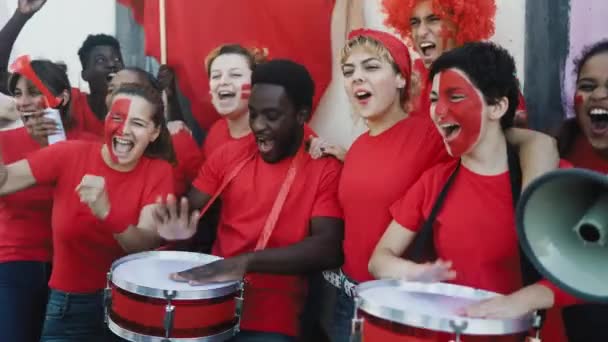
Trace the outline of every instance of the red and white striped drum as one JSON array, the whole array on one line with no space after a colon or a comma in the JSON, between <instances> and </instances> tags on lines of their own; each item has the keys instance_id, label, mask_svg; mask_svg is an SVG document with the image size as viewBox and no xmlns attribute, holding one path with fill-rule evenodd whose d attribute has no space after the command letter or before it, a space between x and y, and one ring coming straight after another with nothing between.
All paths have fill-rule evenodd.
<instances>
[{"instance_id":1,"label":"red and white striped drum","mask_svg":"<svg viewBox=\"0 0 608 342\"><path fill-rule=\"evenodd\" d=\"M533 314L516 319L505 320L497 319L477 319L460 316L456 313L461 309L476 302L500 295L496 293L445 283L419 283L394 280L377 280L360 284L357 288L356 304L353 334L364 342L388 342L393 341L416 342L475 342L479 341L488 342L524 341L524 333L532 328L534 320Z\"/></svg>"},{"instance_id":2,"label":"red and white striped drum","mask_svg":"<svg viewBox=\"0 0 608 342\"><path fill-rule=\"evenodd\" d=\"M200 286L192 286L187 283L176 282L169 279L170 274L215 261L222 258L203 254L173 251L154 251L129 255L114 262L108 275L108 286L106 290L106 320L111 331L126 340L137 342L186 341L190 342L209 341L224 341L234 336L239 331L239 316L243 292L242 282L218 283Z\"/></svg>"}]
</instances>

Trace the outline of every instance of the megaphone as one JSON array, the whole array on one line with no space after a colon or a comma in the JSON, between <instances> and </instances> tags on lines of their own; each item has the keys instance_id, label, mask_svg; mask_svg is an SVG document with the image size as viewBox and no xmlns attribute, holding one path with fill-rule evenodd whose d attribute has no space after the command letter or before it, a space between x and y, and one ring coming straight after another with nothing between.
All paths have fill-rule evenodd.
<instances>
[{"instance_id":1,"label":"megaphone","mask_svg":"<svg viewBox=\"0 0 608 342\"><path fill-rule=\"evenodd\" d=\"M555 285L578 298L591 302L608 303L608 176L603 174L582 169L561 169L546 174L531 183L522 194L516 210L517 229L520 243L525 254L538 271Z\"/></svg>"}]
</instances>

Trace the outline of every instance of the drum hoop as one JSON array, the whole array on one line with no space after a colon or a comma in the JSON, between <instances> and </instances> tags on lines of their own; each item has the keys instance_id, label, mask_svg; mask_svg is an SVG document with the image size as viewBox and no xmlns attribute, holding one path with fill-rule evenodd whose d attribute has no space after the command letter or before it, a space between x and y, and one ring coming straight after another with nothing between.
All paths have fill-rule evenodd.
<instances>
[{"instance_id":1,"label":"drum hoop","mask_svg":"<svg viewBox=\"0 0 608 342\"><path fill-rule=\"evenodd\" d=\"M400 280L376 280L363 283L357 286L357 291L359 302L359 309L372 316L408 326L442 332L454 333L454 326L460 326L467 325L461 335L507 335L520 333L528 331L532 326L534 315L530 314L518 319L511 319L507 320L470 318L455 319L451 317L438 317L424 313L410 312L375 304L359 295L366 290L382 286L405 288L409 290L423 290L427 293L450 295L459 295L470 298L477 297L481 299L490 298L501 294L458 285L443 283L428 283L408 282Z\"/></svg>"},{"instance_id":2,"label":"drum hoop","mask_svg":"<svg viewBox=\"0 0 608 342\"><path fill-rule=\"evenodd\" d=\"M117 287L128 292L147 297L162 299L167 299L169 293L171 296L171 300L202 299L208 299L226 296L238 291L240 282L237 281L229 283L223 287L212 289L197 289L193 285L192 290L185 291L181 290L166 290L139 285L123 279L118 279L111 275L110 282ZM199 260L202 262L212 259L213 261L223 259L220 257L199 253L176 251L150 251L132 254L117 260L111 265L111 273L112 275L117 267L127 262L144 258L157 258L171 260L177 259L194 261Z\"/></svg>"},{"instance_id":3,"label":"drum hoop","mask_svg":"<svg viewBox=\"0 0 608 342\"><path fill-rule=\"evenodd\" d=\"M108 327L114 334L129 341L138 342L163 342L167 341L169 340L164 337L144 335L130 331L121 327L114 322L108 317ZM175 338L171 337L169 341L181 342L214 342L225 341L234 336L238 331L237 324L231 328L215 335L193 338Z\"/></svg>"}]
</instances>

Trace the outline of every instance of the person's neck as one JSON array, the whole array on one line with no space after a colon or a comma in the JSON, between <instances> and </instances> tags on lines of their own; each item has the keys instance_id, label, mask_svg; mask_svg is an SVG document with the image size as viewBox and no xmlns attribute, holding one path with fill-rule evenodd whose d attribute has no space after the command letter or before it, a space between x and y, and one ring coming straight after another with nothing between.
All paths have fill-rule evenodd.
<instances>
[{"instance_id":1,"label":"person's neck","mask_svg":"<svg viewBox=\"0 0 608 342\"><path fill-rule=\"evenodd\" d=\"M246 112L234 118L226 118L227 125L229 130L229 133L232 138L237 139L241 138L247 135L252 131L249 125L249 114L250 113Z\"/></svg>"},{"instance_id":2,"label":"person's neck","mask_svg":"<svg viewBox=\"0 0 608 342\"><path fill-rule=\"evenodd\" d=\"M472 151L466 154L461 157L462 164L471 171L477 174L489 176L501 174L508 170L507 144L505 135L499 125L493 131L488 130L483 138Z\"/></svg>"},{"instance_id":3,"label":"person's neck","mask_svg":"<svg viewBox=\"0 0 608 342\"><path fill-rule=\"evenodd\" d=\"M102 121L104 120L108 110L106 106L105 101L106 94L98 91L91 90L91 93L87 97L87 101L92 111L98 119Z\"/></svg>"},{"instance_id":4,"label":"person's neck","mask_svg":"<svg viewBox=\"0 0 608 342\"><path fill-rule=\"evenodd\" d=\"M399 103L399 101L395 101L393 104L386 112L366 120L366 124L369 130L369 136L376 136L381 134L392 127L397 123L402 120L408 117L408 112L407 114Z\"/></svg>"}]
</instances>

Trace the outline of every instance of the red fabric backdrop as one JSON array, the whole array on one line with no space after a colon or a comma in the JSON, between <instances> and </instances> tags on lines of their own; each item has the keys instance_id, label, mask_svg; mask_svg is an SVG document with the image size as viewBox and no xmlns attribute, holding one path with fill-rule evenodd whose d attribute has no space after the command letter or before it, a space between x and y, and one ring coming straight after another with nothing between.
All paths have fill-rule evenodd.
<instances>
[{"instance_id":1,"label":"red fabric backdrop","mask_svg":"<svg viewBox=\"0 0 608 342\"><path fill-rule=\"evenodd\" d=\"M331 52L330 29L334 0L308 0L304 1L268 0L167 0L166 5L167 47L168 64L176 70L181 91L191 100L193 115L203 129L207 130L218 117L210 102L207 76L204 67L204 59L213 48L225 43L235 43L262 48L268 48L270 58L289 58L306 66L315 80L315 106L318 102L331 78ZM158 0L116 0L121 4L131 8L135 18L144 28L146 40L145 45L145 54L160 59L159 4Z\"/></svg>"}]
</instances>

